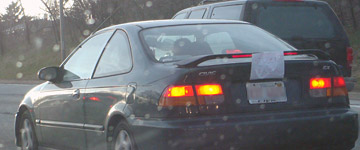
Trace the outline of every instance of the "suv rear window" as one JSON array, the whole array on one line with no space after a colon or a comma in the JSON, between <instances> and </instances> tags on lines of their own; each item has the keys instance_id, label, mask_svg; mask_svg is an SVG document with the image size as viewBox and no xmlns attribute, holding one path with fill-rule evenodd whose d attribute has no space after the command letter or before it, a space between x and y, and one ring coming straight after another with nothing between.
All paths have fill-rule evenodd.
<instances>
[{"instance_id":1,"label":"suv rear window","mask_svg":"<svg viewBox=\"0 0 360 150\"><path fill-rule=\"evenodd\" d=\"M147 29L141 32L142 38L144 39L150 53L157 61L164 62L176 61L189 58L193 56L202 55L224 54L229 53L250 53L268 51L281 51L294 50L294 48L267 32L255 26L246 24L206 24L204 25L186 25L178 26L162 27Z\"/></svg>"},{"instance_id":2,"label":"suv rear window","mask_svg":"<svg viewBox=\"0 0 360 150\"><path fill-rule=\"evenodd\" d=\"M337 23L336 22L337 20L329 8L324 6L306 5L295 5L286 4L282 5L261 5L258 7L252 7L253 11L253 23L262 28L284 39L301 38L334 38L336 35L336 31L335 31Z\"/></svg>"}]
</instances>

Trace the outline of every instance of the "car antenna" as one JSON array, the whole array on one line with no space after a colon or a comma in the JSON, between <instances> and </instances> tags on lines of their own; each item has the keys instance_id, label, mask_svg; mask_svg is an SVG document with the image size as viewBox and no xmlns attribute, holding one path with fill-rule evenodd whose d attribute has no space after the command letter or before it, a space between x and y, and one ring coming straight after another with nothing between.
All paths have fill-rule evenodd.
<instances>
[{"instance_id":1,"label":"car antenna","mask_svg":"<svg viewBox=\"0 0 360 150\"><path fill-rule=\"evenodd\" d=\"M90 35L93 35L98 29L102 27L102 25L110 19L120 8L120 6L118 6L104 21L94 30L93 31Z\"/></svg>"}]
</instances>

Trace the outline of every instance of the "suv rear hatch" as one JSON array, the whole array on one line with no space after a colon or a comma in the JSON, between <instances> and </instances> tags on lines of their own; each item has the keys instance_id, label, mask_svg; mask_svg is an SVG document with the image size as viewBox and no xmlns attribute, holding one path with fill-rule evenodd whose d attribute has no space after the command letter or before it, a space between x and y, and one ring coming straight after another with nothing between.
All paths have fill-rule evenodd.
<instances>
[{"instance_id":1,"label":"suv rear hatch","mask_svg":"<svg viewBox=\"0 0 360 150\"><path fill-rule=\"evenodd\" d=\"M190 65L178 65L181 67L187 67L191 70L183 81L182 85L193 85L195 96L198 90L196 86L203 85L208 85L219 84L222 88L222 94L210 96L197 96L200 114L222 114L266 112L273 111L287 111L313 109L321 109L335 107L348 107L347 91L344 84L340 90L335 88L336 77L342 78L336 65L330 61L324 60L317 60L316 58L304 55L297 56L286 56L285 67L285 74L283 79L250 80L251 64L251 58L238 58L243 63L221 63L217 65L201 65L207 61L202 60L195 62L199 65L195 67ZM250 86L254 84L263 84L261 83L274 84L284 84L286 101L274 100L276 101L258 102L252 103L249 99ZM311 89L311 83L313 78L325 79L329 78L329 83L324 84L333 84L327 89L322 90L329 93L323 95L319 94L318 89ZM238 55L240 56L251 57L251 54ZM215 61L220 59L210 60Z\"/></svg>"},{"instance_id":2,"label":"suv rear hatch","mask_svg":"<svg viewBox=\"0 0 360 150\"><path fill-rule=\"evenodd\" d=\"M333 11L327 3L316 1L282 1L249 1L246 6L244 20L252 23L278 36L298 49L320 49L326 51L331 55L331 59L343 67L344 76L351 76L351 60L348 60L347 49L350 46L349 41L341 24Z\"/></svg>"}]
</instances>

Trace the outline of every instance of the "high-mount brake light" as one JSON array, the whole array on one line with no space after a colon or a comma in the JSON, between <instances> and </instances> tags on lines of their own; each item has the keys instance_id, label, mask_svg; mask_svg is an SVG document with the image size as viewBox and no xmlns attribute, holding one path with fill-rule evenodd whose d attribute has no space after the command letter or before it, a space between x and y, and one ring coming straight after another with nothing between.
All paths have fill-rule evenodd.
<instances>
[{"instance_id":1,"label":"high-mount brake light","mask_svg":"<svg viewBox=\"0 0 360 150\"><path fill-rule=\"evenodd\" d=\"M202 84L200 85L194 85L195 89L196 93L195 93L192 85L175 86L171 86L167 88L166 89L161 97L159 102L159 106L167 107L171 106L185 106L206 105L213 105L223 103L224 99L224 97L221 85L217 84ZM198 101L195 100L197 99Z\"/></svg>"},{"instance_id":2,"label":"high-mount brake light","mask_svg":"<svg viewBox=\"0 0 360 150\"><path fill-rule=\"evenodd\" d=\"M237 49L233 50L226 50L226 53L229 54L243 53L241 50Z\"/></svg>"},{"instance_id":3,"label":"high-mount brake light","mask_svg":"<svg viewBox=\"0 0 360 150\"><path fill-rule=\"evenodd\" d=\"M252 54L246 54L242 55L232 55L232 58L251 58L252 56Z\"/></svg>"},{"instance_id":4,"label":"high-mount brake light","mask_svg":"<svg viewBox=\"0 0 360 150\"><path fill-rule=\"evenodd\" d=\"M293 55L298 55L298 53L296 52L286 52L285 51L284 56Z\"/></svg>"}]
</instances>

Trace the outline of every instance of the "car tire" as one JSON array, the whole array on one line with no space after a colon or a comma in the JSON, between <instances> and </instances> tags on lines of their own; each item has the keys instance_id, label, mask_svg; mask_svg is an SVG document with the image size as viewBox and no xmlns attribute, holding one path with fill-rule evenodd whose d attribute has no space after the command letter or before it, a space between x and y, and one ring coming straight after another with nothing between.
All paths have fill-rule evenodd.
<instances>
[{"instance_id":1,"label":"car tire","mask_svg":"<svg viewBox=\"0 0 360 150\"><path fill-rule=\"evenodd\" d=\"M20 132L19 130L20 136L20 141L21 149L24 150L38 150L38 143L34 128L34 126L30 115L27 111L23 113L21 117L20 128Z\"/></svg>"},{"instance_id":2,"label":"car tire","mask_svg":"<svg viewBox=\"0 0 360 150\"><path fill-rule=\"evenodd\" d=\"M137 150L137 149L133 135L130 130L129 126L126 122L122 121L116 126L116 127L113 133L112 142L112 146L111 150Z\"/></svg>"}]
</instances>

